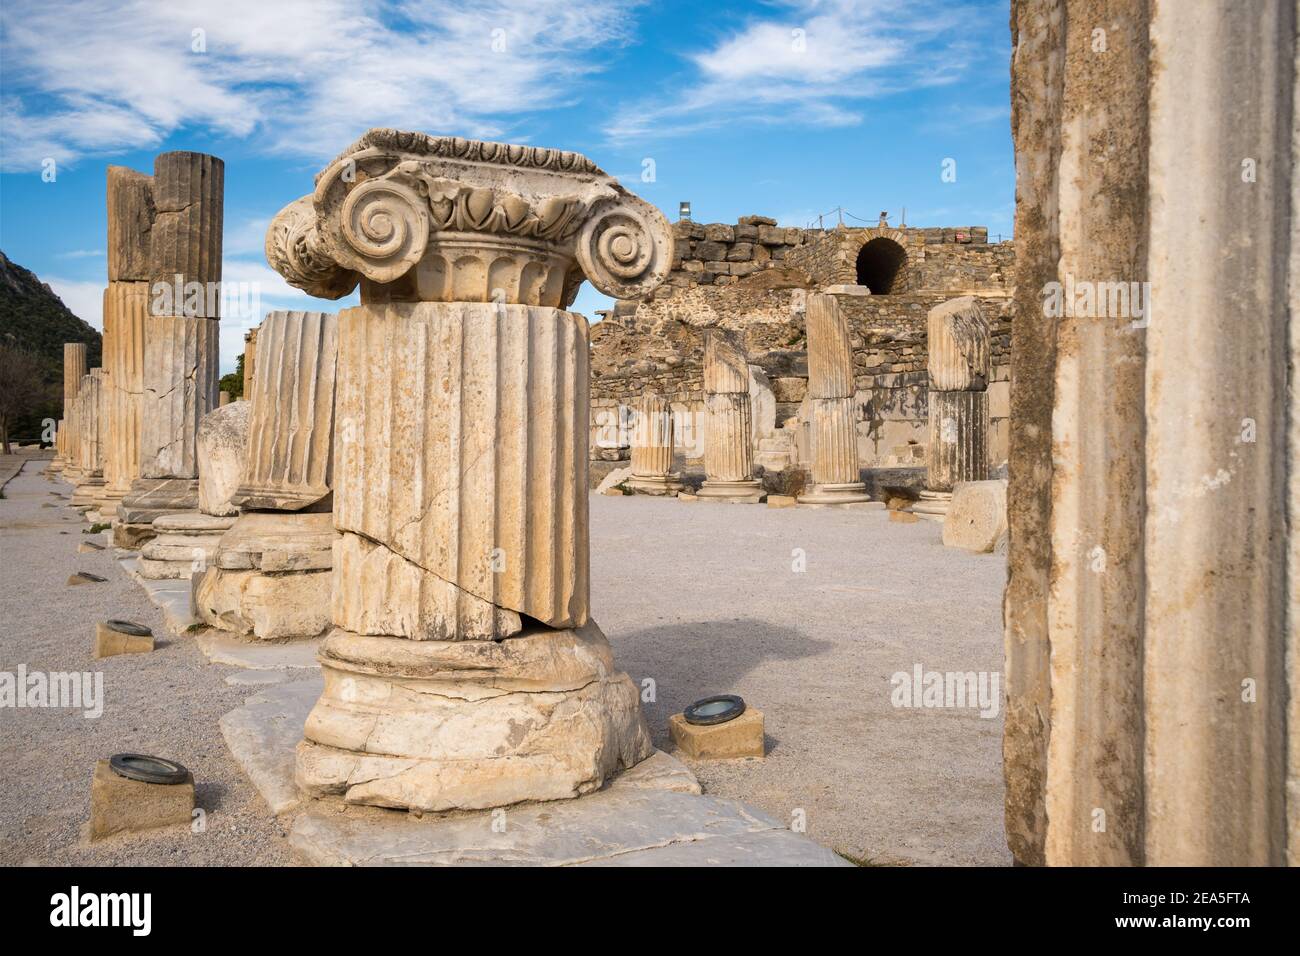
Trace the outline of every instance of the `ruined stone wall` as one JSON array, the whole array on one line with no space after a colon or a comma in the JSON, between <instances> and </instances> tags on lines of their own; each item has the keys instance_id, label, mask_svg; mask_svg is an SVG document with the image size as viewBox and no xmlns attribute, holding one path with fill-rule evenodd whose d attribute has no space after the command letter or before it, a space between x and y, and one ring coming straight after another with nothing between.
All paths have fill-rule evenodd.
<instances>
[{"instance_id":1,"label":"ruined stone wall","mask_svg":"<svg viewBox=\"0 0 1300 956\"><path fill-rule=\"evenodd\" d=\"M682 220L673 224L676 246L672 271L667 281L670 287L685 288L700 285L728 286L742 278L783 262L790 250L805 243L805 231L797 228L776 226L776 220L760 216L743 217L734 225L718 223L705 224Z\"/></svg>"},{"instance_id":2,"label":"ruined stone wall","mask_svg":"<svg viewBox=\"0 0 1300 956\"><path fill-rule=\"evenodd\" d=\"M929 387L925 319L928 310L953 296L946 293L929 293L895 297L862 297L840 296L841 308L850 315L853 336L856 401L858 411L859 458L864 467L923 463ZM1010 329L1009 300L1003 297L980 297L980 305L992 328L992 374L989 386L991 465L996 466L1007 459L1010 373Z\"/></svg>"},{"instance_id":3,"label":"ruined stone wall","mask_svg":"<svg viewBox=\"0 0 1300 956\"><path fill-rule=\"evenodd\" d=\"M864 467L921 465L927 421L926 318L930 308L959 294L977 294L993 329L990 454L993 467L1006 460L1010 328L1007 305L1014 252L1011 242L989 245L985 228L841 228L825 231L779 227L764 217L750 216L733 225L677 222L677 261L668 280L649 301L623 302L592 328L592 458L619 462L630 455L620 428L647 387L661 393L675 408L678 451L687 466L701 454L704 428L702 375L704 329L717 325L738 332L751 362L751 398L757 463L772 468L808 453L802 414L808 379L803 305L808 291L832 291L849 323L853 348L859 463ZM868 295L857 284L856 262L862 245L876 239L888 239L906 250L892 294Z\"/></svg>"}]
</instances>

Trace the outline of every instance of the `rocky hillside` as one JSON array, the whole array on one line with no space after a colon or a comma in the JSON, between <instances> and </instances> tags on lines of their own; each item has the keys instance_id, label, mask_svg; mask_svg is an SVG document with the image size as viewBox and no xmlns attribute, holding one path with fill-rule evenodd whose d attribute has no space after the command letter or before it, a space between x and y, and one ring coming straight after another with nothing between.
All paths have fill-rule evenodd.
<instances>
[{"instance_id":1,"label":"rocky hillside","mask_svg":"<svg viewBox=\"0 0 1300 956\"><path fill-rule=\"evenodd\" d=\"M86 342L88 355L88 367L101 365L101 334L69 310L54 292L33 273L12 261L0 250L0 340L53 362L61 378L62 350L65 342Z\"/></svg>"},{"instance_id":2,"label":"rocky hillside","mask_svg":"<svg viewBox=\"0 0 1300 956\"><path fill-rule=\"evenodd\" d=\"M17 439L33 439L41 433L40 421L47 417L56 419L61 417L63 344L67 342L86 342L88 367L101 365L102 339L100 333L70 311L55 293L32 272L13 262L0 251L0 344L20 350L30 355L38 370L41 387L9 426L10 436Z\"/></svg>"}]
</instances>

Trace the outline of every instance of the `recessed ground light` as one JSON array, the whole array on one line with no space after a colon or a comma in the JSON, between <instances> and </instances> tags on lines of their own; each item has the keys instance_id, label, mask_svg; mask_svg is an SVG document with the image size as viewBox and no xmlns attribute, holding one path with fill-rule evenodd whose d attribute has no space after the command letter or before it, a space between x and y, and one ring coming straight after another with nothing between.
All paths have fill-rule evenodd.
<instances>
[{"instance_id":1,"label":"recessed ground light","mask_svg":"<svg viewBox=\"0 0 1300 956\"><path fill-rule=\"evenodd\" d=\"M735 695L716 695L699 700L688 706L684 712L684 718L688 723L696 725L712 725L724 723L734 719L744 713L746 706L742 698Z\"/></svg>"},{"instance_id":2,"label":"recessed ground light","mask_svg":"<svg viewBox=\"0 0 1300 956\"><path fill-rule=\"evenodd\" d=\"M106 582L107 578L87 572L77 572L68 578L67 585L77 585L89 583L101 583Z\"/></svg>"},{"instance_id":3,"label":"recessed ground light","mask_svg":"<svg viewBox=\"0 0 1300 956\"><path fill-rule=\"evenodd\" d=\"M129 753L114 754L110 759L110 768L118 775L125 778L147 783L172 785L182 783L189 779L189 770L176 762L153 756Z\"/></svg>"},{"instance_id":4,"label":"recessed ground light","mask_svg":"<svg viewBox=\"0 0 1300 956\"><path fill-rule=\"evenodd\" d=\"M121 633L128 634L133 636L144 637L152 636L152 631L147 627L132 622L115 619L111 619L106 622L108 627Z\"/></svg>"}]
</instances>

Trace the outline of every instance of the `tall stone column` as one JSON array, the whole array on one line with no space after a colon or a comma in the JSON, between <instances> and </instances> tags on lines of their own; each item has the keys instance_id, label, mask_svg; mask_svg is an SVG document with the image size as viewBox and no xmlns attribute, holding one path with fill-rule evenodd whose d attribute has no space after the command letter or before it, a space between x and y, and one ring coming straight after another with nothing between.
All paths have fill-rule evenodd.
<instances>
[{"instance_id":1,"label":"tall stone column","mask_svg":"<svg viewBox=\"0 0 1300 956\"><path fill-rule=\"evenodd\" d=\"M700 498L747 503L759 502L762 492L761 483L753 478L752 416L749 392L749 373L746 355L734 336L720 329L709 329L705 335L703 383L707 416L704 456L706 479L698 492Z\"/></svg>"},{"instance_id":2,"label":"tall stone column","mask_svg":"<svg viewBox=\"0 0 1300 956\"><path fill-rule=\"evenodd\" d=\"M807 296L806 313L809 375L808 396L811 405L813 458L812 470L813 488L798 497L800 503L826 505L862 503L869 500L858 466L854 397L854 381L851 344L847 321L841 312L836 297L829 295L815 294Z\"/></svg>"},{"instance_id":3,"label":"tall stone column","mask_svg":"<svg viewBox=\"0 0 1300 956\"><path fill-rule=\"evenodd\" d=\"M196 440L199 422L209 411L218 407L220 293L224 164L217 157L191 152L170 152L157 156L150 188L153 218L148 232L148 309L144 319L140 445L140 474L119 507L118 544L138 546L153 534L152 521L161 515L196 511L198 470Z\"/></svg>"},{"instance_id":4,"label":"tall stone column","mask_svg":"<svg viewBox=\"0 0 1300 956\"><path fill-rule=\"evenodd\" d=\"M1138 5L1071 0L1013 0L1013 128L1017 157L1016 296L1013 316L1008 581L1006 600L1007 700L1004 749L1007 839L1018 861L1054 865L1243 866L1300 863L1300 708L1296 674L1300 550L1293 516L1300 512L1300 407L1287 371L1300 361L1300 333L1290 297L1300 279L1294 241L1300 184L1293 144L1297 127L1296 8L1289 0ZM1106 25L1107 53L1090 53L1098 23ZM1137 158L1132 162L1098 162L1100 156Z\"/></svg>"},{"instance_id":5,"label":"tall stone column","mask_svg":"<svg viewBox=\"0 0 1300 956\"><path fill-rule=\"evenodd\" d=\"M245 346L244 353L243 378L243 399L252 401L256 377L257 341L259 328L254 328L247 332L244 337Z\"/></svg>"},{"instance_id":6,"label":"tall stone column","mask_svg":"<svg viewBox=\"0 0 1300 956\"><path fill-rule=\"evenodd\" d=\"M94 368L82 377L75 404L75 416L78 432L76 470L79 478L70 501L74 507L91 508L95 503L95 497L104 484L101 434L103 386L104 377L102 368Z\"/></svg>"},{"instance_id":7,"label":"tall stone column","mask_svg":"<svg viewBox=\"0 0 1300 956\"><path fill-rule=\"evenodd\" d=\"M133 482L140 476L145 318L149 301L150 257L150 237L155 214L152 177L124 167L109 166L106 177L108 286L104 296L104 366L108 374L105 440L105 485L101 509L116 514L116 505L130 492Z\"/></svg>"},{"instance_id":8,"label":"tall stone column","mask_svg":"<svg viewBox=\"0 0 1300 956\"><path fill-rule=\"evenodd\" d=\"M361 306L340 313L333 514L341 538L335 546L332 631L321 648L324 693L310 714L298 752L297 779L309 794L340 794L349 802L437 811L579 796L652 753L635 686L619 671L588 610L588 327L584 317L565 311L585 274L605 295L634 299L661 283L672 261L672 234L662 215L577 153L376 129L369 132L317 177L315 192L281 211L267 233L268 259L290 282L317 296L339 298L361 283Z\"/></svg>"},{"instance_id":9,"label":"tall stone column","mask_svg":"<svg viewBox=\"0 0 1300 956\"><path fill-rule=\"evenodd\" d=\"M670 405L661 395L647 389L640 398L637 408L637 418L632 435L631 458L632 475L625 484L638 493L654 495L674 495L683 488L679 474L673 471L675 442L673 413Z\"/></svg>"},{"instance_id":10,"label":"tall stone column","mask_svg":"<svg viewBox=\"0 0 1300 956\"><path fill-rule=\"evenodd\" d=\"M78 453L79 430L76 418L76 400L83 378L87 372L87 348L85 342L64 343L63 352L63 431L65 435L63 469L65 477L75 484L79 474Z\"/></svg>"},{"instance_id":11,"label":"tall stone column","mask_svg":"<svg viewBox=\"0 0 1300 956\"><path fill-rule=\"evenodd\" d=\"M945 515L955 483L987 480L989 473L989 417L987 387L990 375L990 330L975 298L969 295L944 302L929 311L927 322L929 388L928 393L928 434L926 464L926 488L913 511L928 516Z\"/></svg>"}]
</instances>

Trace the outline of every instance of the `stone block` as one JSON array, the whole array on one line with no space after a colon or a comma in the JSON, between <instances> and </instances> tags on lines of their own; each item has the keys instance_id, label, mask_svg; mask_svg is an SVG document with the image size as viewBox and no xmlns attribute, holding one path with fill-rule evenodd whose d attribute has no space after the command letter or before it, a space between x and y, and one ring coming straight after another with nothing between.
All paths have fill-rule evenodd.
<instances>
[{"instance_id":1,"label":"stone block","mask_svg":"<svg viewBox=\"0 0 1300 956\"><path fill-rule=\"evenodd\" d=\"M959 483L955 484L943 527L943 542L945 546L961 548L980 553L992 553L1001 537L1007 533L1007 480L994 480Z\"/></svg>"},{"instance_id":2,"label":"stone block","mask_svg":"<svg viewBox=\"0 0 1300 956\"><path fill-rule=\"evenodd\" d=\"M119 776L112 770L108 758L97 761L92 783L89 835L92 841L123 832L134 832L181 824L190 824L193 815L195 795L193 776L189 774L184 782L173 784L146 783Z\"/></svg>"},{"instance_id":3,"label":"stone block","mask_svg":"<svg viewBox=\"0 0 1300 956\"><path fill-rule=\"evenodd\" d=\"M721 242L711 241L705 241L697 244L694 253L694 258L706 261L718 261L725 260L727 252L727 246Z\"/></svg>"},{"instance_id":4,"label":"stone block","mask_svg":"<svg viewBox=\"0 0 1300 956\"><path fill-rule=\"evenodd\" d=\"M239 510L231 500L239 487L244 468L249 427L250 402L239 402L222 406L204 416L199 425L197 438L199 462L199 510L207 515L222 516L236 515Z\"/></svg>"},{"instance_id":5,"label":"stone block","mask_svg":"<svg viewBox=\"0 0 1300 956\"><path fill-rule=\"evenodd\" d=\"M762 712L752 707L747 707L744 713L734 719L721 724L709 725L693 725L686 721L684 714L675 714L670 717L670 732L673 742L686 756L696 759L720 759L764 756L764 718Z\"/></svg>"},{"instance_id":6,"label":"stone block","mask_svg":"<svg viewBox=\"0 0 1300 956\"><path fill-rule=\"evenodd\" d=\"M704 230L705 238L710 241L728 243L733 241L735 237L733 227L729 225L719 223L705 224Z\"/></svg>"},{"instance_id":7,"label":"stone block","mask_svg":"<svg viewBox=\"0 0 1300 956\"><path fill-rule=\"evenodd\" d=\"M137 635L118 630L106 622L96 624L95 638L92 657L98 659L125 654L151 652L154 648L154 637L150 635Z\"/></svg>"}]
</instances>

